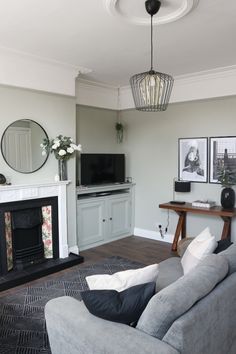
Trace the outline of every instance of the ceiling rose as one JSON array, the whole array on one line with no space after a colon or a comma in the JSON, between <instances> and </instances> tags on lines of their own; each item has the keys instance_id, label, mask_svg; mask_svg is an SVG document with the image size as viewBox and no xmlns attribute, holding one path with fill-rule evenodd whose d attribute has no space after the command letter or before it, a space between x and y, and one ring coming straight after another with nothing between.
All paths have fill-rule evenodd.
<instances>
[{"instance_id":1,"label":"ceiling rose","mask_svg":"<svg viewBox=\"0 0 236 354\"><path fill-rule=\"evenodd\" d=\"M145 0L103 0L106 10L112 15L133 24L140 25L150 25L150 19L147 15L145 9ZM161 8L157 16L153 20L153 25L165 24L171 22L175 21L179 19L188 14L191 10L197 6L199 0L162 0L161 3L162 3Z\"/></svg>"}]
</instances>

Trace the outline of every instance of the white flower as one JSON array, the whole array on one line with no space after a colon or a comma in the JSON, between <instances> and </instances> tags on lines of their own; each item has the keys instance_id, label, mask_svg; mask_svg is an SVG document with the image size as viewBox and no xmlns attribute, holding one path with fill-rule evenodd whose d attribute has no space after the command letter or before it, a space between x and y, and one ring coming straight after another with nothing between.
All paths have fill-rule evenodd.
<instances>
[{"instance_id":1,"label":"white flower","mask_svg":"<svg viewBox=\"0 0 236 354\"><path fill-rule=\"evenodd\" d=\"M46 155L46 151L44 149L42 152L42 156L45 156Z\"/></svg>"},{"instance_id":2,"label":"white flower","mask_svg":"<svg viewBox=\"0 0 236 354\"><path fill-rule=\"evenodd\" d=\"M64 149L60 149L58 153L61 157L62 156L66 155L66 151Z\"/></svg>"},{"instance_id":3,"label":"white flower","mask_svg":"<svg viewBox=\"0 0 236 354\"><path fill-rule=\"evenodd\" d=\"M70 148L71 146L74 150L81 151L82 149L82 147L80 143L78 146L75 144L70 144Z\"/></svg>"},{"instance_id":4,"label":"white flower","mask_svg":"<svg viewBox=\"0 0 236 354\"><path fill-rule=\"evenodd\" d=\"M74 150L73 147L69 147L68 149L67 147L67 152L71 154L75 151Z\"/></svg>"},{"instance_id":5,"label":"white flower","mask_svg":"<svg viewBox=\"0 0 236 354\"><path fill-rule=\"evenodd\" d=\"M72 148L75 150L77 150L77 145L73 143L71 143L70 146Z\"/></svg>"},{"instance_id":6,"label":"white flower","mask_svg":"<svg viewBox=\"0 0 236 354\"><path fill-rule=\"evenodd\" d=\"M54 143L52 146L52 149L55 150L60 146L60 145L59 141L58 143Z\"/></svg>"},{"instance_id":7,"label":"white flower","mask_svg":"<svg viewBox=\"0 0 236 354\"><path fill-rule=\"evenodd\" d=\"M54 150L58 148L60 145L60 141L58 139L54 139L53 142L52 149L54 149Z\"/></svg>"},{"instance_id":8,"label":"white flower","mask_svg":"<svg viewBox=\"0 0 236 354\"><path fill-rule=\"evenodd\" d=\"M80 144L78 144L77 149L78 151L82 151L82 145Z\"/></svg>"},{"instance_id":9,"label":"white flower","mask_svg":"<svg viewBox=\"0 0 236 354\"><path fill-rule=\"evenodd\" d=\"M40 146L41 148L45 148L43 143L41 143Z\"/></svg>"}]
</instances>

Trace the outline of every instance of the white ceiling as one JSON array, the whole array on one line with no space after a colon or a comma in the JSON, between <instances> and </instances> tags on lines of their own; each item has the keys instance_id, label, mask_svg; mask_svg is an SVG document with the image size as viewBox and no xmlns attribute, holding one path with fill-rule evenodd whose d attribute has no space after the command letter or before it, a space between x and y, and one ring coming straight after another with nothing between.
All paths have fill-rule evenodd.
<instances>
[{"instance_id":1,"label":"white ceiling","mask_svg":"<svg viewBox=\"0 0 236 354\"><path fill-rule=\"evenodd\" d=\"M136 73L149 70L150 62L150 26L135 25L110 14L105 8L103 0L0 0L0 46L5 47L77 66L81 66L91 69L91 73L83 76L89 80L101 82L116 86L127 85L130 76ZM236 47L235 43L236 31L236 0L199 0L198 5L187 15L177 21L163 25L155 26L154 46L155 69L175 76L234 65L236 64ZM130 16L141 15L143 5L143 18L148 17L145 11L144 0L124 0L132 2L129 7L124 1L120 0L120 9L127 12L132 10L132 6L138 5ZM181 0L163 0L163 13L171 5L175 7Z\"/></svg>"}]
</instances>

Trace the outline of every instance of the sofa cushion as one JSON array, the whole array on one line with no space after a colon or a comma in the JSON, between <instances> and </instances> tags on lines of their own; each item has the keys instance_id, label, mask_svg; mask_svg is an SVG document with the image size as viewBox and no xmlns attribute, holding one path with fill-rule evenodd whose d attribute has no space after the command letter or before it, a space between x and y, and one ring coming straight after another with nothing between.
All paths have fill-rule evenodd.
<instances>
[{"instance_id":1,"label":"sofa cushion","mask_svg":"<svg viewBox=\"0 0 236 354\"><path fill-rule=\"evenodd\" d=\"M121 292L117 292L116 290L90 290L82 292L81 293L82 298L89 312L98 317L108 320L121 323L128 324L132 323L137 321L145 308L148 302L155 292L155 282L148 283L134 286Z\"/></svg>"},{"instance_id":2,"label":"sofa cushion","mask_svg":"<svg viewBox=\"0 0 236 354\"><path fill-rule=\"evenodd\" d=\"M234 244L232 245L224 251L223 251L219 254L222 255L226 257L229 265L229 274L231 274L235 272L236 270L236 244Z\"/></svg>"},{"instance_id":3,"label":"sofa cushion","mask_svg":"<svg viewBox=\"0 0 236 354\"><path fill-rule=\"evenodd\" d=\"M177 245L177 253L179 257L182 257L184 254L186 250L189 245L194 239L194 237L186 237L180 240L179 241Z\"/></svg>"},{"instance_id":4,"label":"sofa cushion","mask_svg":"<svg viewBox=\"0 0 236 354\"><path fill-rule=\"evenodd\" d=\"M132 286L150 282L155 282L157 277L158 271L158 264L154 264L141 268L128 270L115 273L111 275L106 274L102 274L87 276L86 279L90 290L103 290L107 289L112 290L122 291Z\"/></svg>"},{"instance_id":5,"label":"sofa cushion","mask_svg":"<svg viewBox=\"0 0 236 354\"><path fill-rule=\"evenodd\" d=\"M83 302L67 296L55 298L47 303L45 309L45 315L51 350L53 354L145 354L180 354L180 352L171 346L129 326L119 323L107 321L90 314ZM31 352L45 354L50 350L33 350L32 348ZM10 354L12 352L11 347L6 351ZM4 331L9 336L8 332Z\"/></svg>"},{"instance_id":6,"label":"sofa cushion","mask_svg":"<svg viewBox=\"0 0 236 354\"><path fill-rule=\"evenodd\" d=\"M171 257L159 263L158 268L158 272L156 284L156 292L158 292L178 279L182 276L183 276L183 269L181 263L181 261L179 257Z\"/></svg>"},{"instance_id":7,"label":"sofa cushion","mask_svg":"<svg viewBox=\"0 0 236 354\"><path fill-rule=\"evenodd\" d=\"M214 236L212 235L211 234L209 229L208 227L202 231L199 235L195 237L193 241L190 243L182 257L181 262L183 268L184 274L186 274L191 270L203 259L208 255L213 253L217 246L217 243Z\"/></svg>"},{"instance_id":8,"label":"sofa cushion","mask_svg":"<svg viewBox=\"0 0 236 354\"><path fill-rule=\"evenodd\" d=\"M196 266L195 270L183 276L173 283L152 297L140 318L137 325L137 328L152 336L162 339L165 334L175 320L188 310L199 300L206 295L227 275L228 269L228 264L227 260L224 256L212 254L208 256Z\"/></svg>"},{"instance_id":9,"label":"sofa cushion","mask_svg":"<svg viewBox=\"0 0 236 354\"><path fill-rule=\"evenodd\" d=\"M213 253L217 254L225 250L233 244L233 242L232 242L228 239L225 239L217 241L217 245L218 244L216 249L215 249Z\"/></svg>"}]
</instances>

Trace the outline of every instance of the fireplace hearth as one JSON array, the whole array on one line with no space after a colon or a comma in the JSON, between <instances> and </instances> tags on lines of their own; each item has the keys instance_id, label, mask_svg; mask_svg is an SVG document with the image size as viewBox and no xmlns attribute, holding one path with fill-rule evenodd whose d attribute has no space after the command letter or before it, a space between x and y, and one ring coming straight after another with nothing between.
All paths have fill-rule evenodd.
<instances>
[{"instance_id":1,"label":"fireplace hearth","mask_svg":"<svg viewBox=\"0 0 236 354\"><path fill-rule=\"evenodd\" d=\"M71 253L68 257L61 259L60 258L56 259L47 259L44 263L40 264L35 264L26 268L22 270L13 270L4 275L0 277L0 291L8 290L9 289L25 283L51 274L79 264L83 262L83 256L77 255Z\"/></svg>"}]
</instances>

